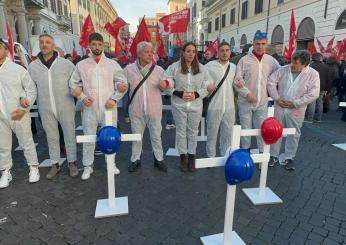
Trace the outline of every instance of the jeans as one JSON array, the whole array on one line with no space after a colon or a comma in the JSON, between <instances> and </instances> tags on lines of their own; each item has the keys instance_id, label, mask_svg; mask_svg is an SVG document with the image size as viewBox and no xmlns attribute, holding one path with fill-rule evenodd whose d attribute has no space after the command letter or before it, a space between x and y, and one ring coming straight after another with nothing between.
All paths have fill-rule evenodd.
<instances>
[{"instance_id":1,"label":"jeans","mask_svg":"<svg viewBox=\"0 0 346 245\"><path fill-rule=\"evenodd\" d=\"M171 110L166 110L165 113L165 117L166 125L170 125L174 124L174 122L173 115ZM163 98L163 104L166 105L171 105L171 96L169 95L164 95Z\"/></svg>"},{"instance_id":2,"label":"jeans","mask_svg":"<svg viewBox=\"0 0 346 245\"><path fill-rule=\"evenodd\" d=\"M314 119L318 121L320 121L323 113L323 98L326 92L321 90L319 98L317 99L313 102L308 105L306 113L306 119L310 121L311 121Z\"/></svg>"}]
</instances>

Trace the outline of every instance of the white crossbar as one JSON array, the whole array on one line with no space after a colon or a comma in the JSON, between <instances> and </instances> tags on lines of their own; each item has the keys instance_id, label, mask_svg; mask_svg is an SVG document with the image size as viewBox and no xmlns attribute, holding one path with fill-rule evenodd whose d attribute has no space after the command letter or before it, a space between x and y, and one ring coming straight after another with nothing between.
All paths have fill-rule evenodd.
<instances>
[{"instance_id":1,"label":"white crossbar","mask_svg":"<svg viewBox=\"0 0 346 245\"><path fill-rule=\"evenodd\" d=\"M77 142L80 143L91 143L96 142L96 135L84 135L82 136L77 136ZM141 134L122 134L121 137L121 141L141 141Z\"/></svg>"},{"instance_id":2,"label":"white crossbar","mask_svg":"<svg viewBox=\"0 0 346 245\"><path fill-rule=\"evenodd\" d=\"M339 105L341 107L346 107L346 102L340 102Z\"/></svg>"},{"instance_id":3,"label":"white crossbar","mask_svg":"<svg viewBox=\"0 0 346 245\"><path fill-rule=\"evenodd\" d=\"M261 135L261 130L259 129L242 129L241 132L241 136L257 136ZM288 135L295 134L296 130L295 128L287 128L283 129L283 137L286 137Z\"/></svg>"}]
</instances>

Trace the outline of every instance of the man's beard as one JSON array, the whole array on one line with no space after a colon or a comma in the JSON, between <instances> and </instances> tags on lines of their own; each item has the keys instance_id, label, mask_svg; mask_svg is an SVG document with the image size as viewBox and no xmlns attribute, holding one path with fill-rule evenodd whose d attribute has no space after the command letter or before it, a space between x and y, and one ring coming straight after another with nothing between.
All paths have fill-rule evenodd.
<instances>
[{"instance_id":1,"label":"man's beard","mask_svg":"<svg viewBox=\"0 0 346 245\"><path fill-rule=\"evenodd\" d=\"M92 53L96 56L97 56L101 55L103 51L101 50L91 50Z\"/></svg>"}]
</instances>

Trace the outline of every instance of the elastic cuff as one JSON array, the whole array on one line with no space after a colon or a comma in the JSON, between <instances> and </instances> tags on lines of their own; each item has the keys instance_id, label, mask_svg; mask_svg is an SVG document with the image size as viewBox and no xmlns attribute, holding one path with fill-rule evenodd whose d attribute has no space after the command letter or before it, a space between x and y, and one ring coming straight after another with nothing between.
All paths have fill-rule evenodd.
<instances>
[{"instance_id":1,"label":"elastic cuff","mask_svg":"<svg viewBox=\"0 0 346 245\"><path fill-rule=\"evenodd\" d=\"M196 99L200 97L199 93L198 92L194 92L195 98Z\"/></svg>"},{"instance_id":2,"label":"elastic cuff","mask_svg":"<svg viewBox=\"0 0 346 245\"><path fill-rule=\"evenodd\" d=\"M184 91L178 91L176 89L173 93L173 95L177 96L178 97L183 98L183 95Z\"/></svg>"}]
</instances>

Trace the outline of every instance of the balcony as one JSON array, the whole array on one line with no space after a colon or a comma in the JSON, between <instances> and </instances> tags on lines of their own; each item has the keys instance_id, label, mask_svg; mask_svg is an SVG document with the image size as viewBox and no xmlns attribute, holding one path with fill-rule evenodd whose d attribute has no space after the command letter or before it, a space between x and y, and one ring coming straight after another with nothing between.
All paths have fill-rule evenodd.
<instances>
[{"instance_id":1,"label":"balcony","mask_svg":"<svg viewBox=\"0 0 346 245\"><path fill-rule=\"evenodd\" d=\"M44 9L45 7L43 0L25 0L24 3L27 8L33 8L40 9Z\"/></svg>"},{"instance_id":2,"label":"balcony","mask_svg":"<svg viewBox=\"0 0 346 245\"><path fill-rule=\"evenodd\" d=\"M66 31L71 29L71 24L70 19L63 15L57 15L57 19L59 27L63 30Z\"/></svg>"}]
</instances>

